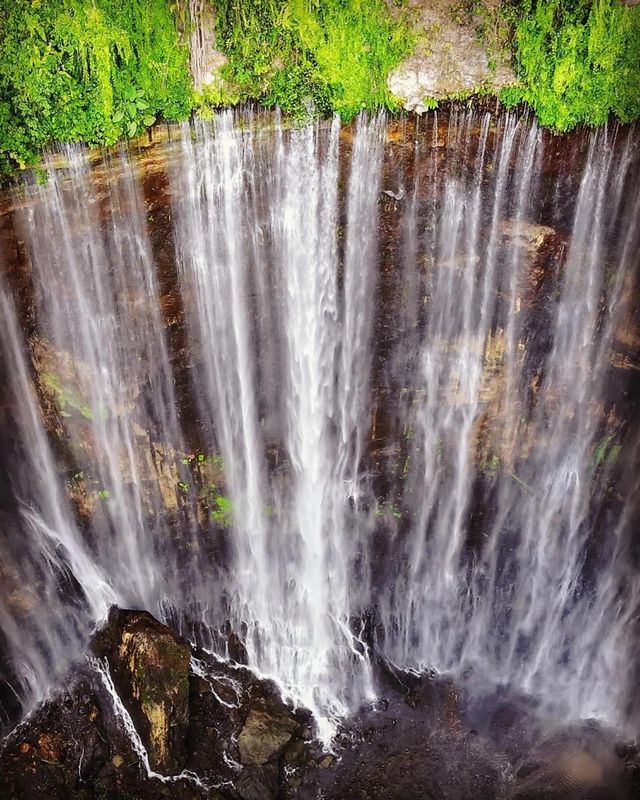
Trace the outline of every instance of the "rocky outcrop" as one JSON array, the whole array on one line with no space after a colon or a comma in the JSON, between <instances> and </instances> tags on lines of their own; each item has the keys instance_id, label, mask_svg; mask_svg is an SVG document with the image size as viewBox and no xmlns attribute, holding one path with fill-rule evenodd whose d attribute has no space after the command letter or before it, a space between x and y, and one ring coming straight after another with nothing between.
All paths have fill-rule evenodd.
<instances>
[{"instance_id":1,"label":"rocky outcrop","mask_svg":"<svg viewBox=\"0 0 640 800\"><path fill-rule=\"evenodd\" d=\"M314 738L310 713L287 707L273 683L258 678L242 665L224 662L192 648L146 612L113 610L106 627L95 637L92 647L99 659L90 667L77 667L64 692L50 701L5 741L0 753L0 798L11 800L315 800L425 800L541 800L598 797L614 800L632 800L639 786L640 758L636 744L616 744L610 732L594 723L548 735L527 700L500 695L470 700L463 686L429 673L403 672L381 661L375 665L377 702L356 712L341 724L329 755ZM139 748L109 687L111 679L147 751L152 772L147 771Z\"/></svg>"},{"instance_id":2,"label":"rocky outcrop","mask_svg":"<svg viewBox=\"0 0 640 800\"><path fill-rule=\"evenodd\" d=\"M390 91L401 100L405 109L423 113L437 100L482 92L498 93L501 88L516 83L516 76L509 62L509 56L503 45L507 35L499 11L499 3L491 0L470 4L464 2L411 0L409 7L413 10L415 19L414 28L417 39L413 52L397 68L390 72L387 83Z\"/></svg>"},{"instance_id":3,"label":"rocky outcrop","mask_svg":"<svg viewBox=\"0 0 640 800\"><path fill-rule=\"evenodd\" d=\"M96 641L96 653L107 658L123 701L134 721L148 753L151 767L161 773L168 774L180 771L184 765L186 735L189 722L189 677L190 651L188 645L146 612L123 612L115 608L111 613L107 632Z\"/></svg>"}]
</instances>

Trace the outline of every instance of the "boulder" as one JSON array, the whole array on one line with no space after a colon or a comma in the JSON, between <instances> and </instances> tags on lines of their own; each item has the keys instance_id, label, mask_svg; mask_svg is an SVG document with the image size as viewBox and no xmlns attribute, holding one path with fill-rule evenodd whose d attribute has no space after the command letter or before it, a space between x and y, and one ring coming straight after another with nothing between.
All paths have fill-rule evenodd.
<instances>
[{"instance_id":1,"label":"boulder","mask_svg":"<svg viewBox=\"0 0 640 800\"><path fill-rule=\"evenodd\" d=\"M277 764L267 764L263 766L247 766L236 781L235 789L242 800L273 800L278 797L279 790L278 783L278 768Z\"/></svg>"},{"instance_id":2,"label":"boulder","mask_svg":"<svg viewBox=\"0 0 640 800\"><path fill-rule=\"evenodd\" d=\"M239 736L238 742L241 762L245 765L254 766L260 766L276 759L283 751L299 727L299 723L294 719L279 709L270 708L266 706L259 706L251 709Z\"/></svg>"},{"instance_id":3,"label":"boulder","mask_svg":"<svg viewBox=\"0 0 640 800\"><path fill-rule=\"evenodd\" d=\"M184 766L185 739L189 722L189 677L190 651L187 644L146 612L114 610L110 614L108 627L103 636L97 639L93 649L108 659L118 691L134 722L147 751L151 768L163 774L179 772Z\"/></svg>"}]
</instances>

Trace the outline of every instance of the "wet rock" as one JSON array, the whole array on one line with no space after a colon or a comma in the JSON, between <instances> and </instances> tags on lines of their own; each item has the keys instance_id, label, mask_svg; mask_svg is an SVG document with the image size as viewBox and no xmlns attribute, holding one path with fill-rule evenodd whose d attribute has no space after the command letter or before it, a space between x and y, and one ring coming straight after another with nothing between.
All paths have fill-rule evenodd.
<instances>
[{"instance_id":1,"label":"wet rock","mask_svg":"<svg viewBox=\"0 0 640 800\"><path fill-rule=\"evenodd\" d=\"M294 734L299 729L299 724L290 716L278 710L265 708L253 708L249 713L238 740L241 762L246 765L262 765L275 759L282 753Z\"/></svg>"},{"instance_id":2,"label":"wet rock","mask_svg":"<svg viewBox=\"0 0 640 800\"><path fill-rule=\"evenodd\" d=\"M537 254L546 239L555 235L555 229L546 225L530 223L519 219L505 219L501 224L501 231L505 238L514 240L517 245L525 249L531 254Z\"/></svg>"},{"instance_id":3,"label":"wet rock","mask_svg":"<svg viewBox=\"0 0 640 800\"><path fill-rule=\"evenodd\" d=\"M593 719L570 727L558 730L544 738L521 757L515 764L515 778L509 800L601 800L625 800L630 796L632 778L610 732Z\"/></svg>"},{"instance_id":4,"label":"wet rock","mask_svg":"<svg viewBox=\"0 0 640 800\"><path fill-rule=\"evenodd\" d=\"M246 665L248 662L248 656L246 648L242 640L238 634L232 631L228 637L228 650L230 658L239 664Z\"/></svg>"},{"instance_id":5,"label":"wet rock","mask_svg":"<svg viewBox=\"0 0 640 800\"><path fill-rule=\"evenodd\" d=\"M103 717L96 707L92 688L87 681L70 679L66 694L48 702L23 726L5 741L0 752L0 798L10 800L66 800L84 797L83 792L95 779L109 759L109 747L105 733Z\"/></svg>"},{"instance_id":6,"label":"wet rock","mask_svg":"<svg viewBox=\"0 0 640 800\"><path fill-rule=\"evenodd\" d=\"M276 764L267 764L263 766L251 766L244 769L236 782L236 790L242 800L267 800L278 797L279 790L278 783L278 769Z\"/></svg>"},{"instance_id":7,"label":"wet rock","mask_svg":"<svg viewBox=\"0 0 640 800\"><path fill-rule=\"evenodd\" d=\"M189 675L190 653L188 645L146 612L133 612L114 609L110 615L107 634L98 639L95 646L98 654L106 656L111 666L117 688L135 723L142 740L148 751L150 764L154 770L167 774L178 772L183 767L186 734L189 721Z\"/></svg>"}]
</instances>

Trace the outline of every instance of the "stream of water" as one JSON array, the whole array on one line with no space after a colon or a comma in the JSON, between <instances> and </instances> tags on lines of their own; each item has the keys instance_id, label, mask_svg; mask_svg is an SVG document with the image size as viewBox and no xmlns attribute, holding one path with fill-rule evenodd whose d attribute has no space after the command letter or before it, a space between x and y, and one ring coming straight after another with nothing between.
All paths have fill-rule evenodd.
<instances>
[{"instance_id":1,"label":"stream of water","mask_svg":"<svg viewBox=\"0 0 640 800\"><path fill-rule=\"evenodd\" d=\"M2 283L1 371L7 387L5 479L12 502L0 548L0 638L4 695L28 708L50 692L112 604L149 609L199 644L228 656L229 630L241 635L251 667L276 679L288 698L313 710L325 741L348 709L375 697L373 649L399 667L450 672L482 692L503 684L570 718L594 716L636 731L639 710L634 704L640 578L635 547L638 436L632 387L638 365L633 299L640 266L640 169L637 131L612 127L574 137L573 156L558 163L556 146L527 115L460 110L439 121L435 112L396 142L385 116L361 117L347 131L337 120L286 130L278 119L226 112L178 131L168 147L169 234L158 246L135 163L125 151L92 166L85 151L69 146L50 158L49 181L16 195L18 227L28 253L31 306ZM181 320L167 324L168 294L179 301ZM157 266L166 256L170 247L171 279Z\"/></svg>"}]
</instances>

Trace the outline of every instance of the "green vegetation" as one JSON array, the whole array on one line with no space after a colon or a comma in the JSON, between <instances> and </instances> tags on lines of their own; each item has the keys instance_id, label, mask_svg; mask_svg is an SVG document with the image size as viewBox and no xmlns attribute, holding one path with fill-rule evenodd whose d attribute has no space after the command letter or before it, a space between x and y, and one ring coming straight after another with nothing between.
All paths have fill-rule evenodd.
<instances>
[{"instance_id":1,"label":"green vegetation","mask_svg":"<svg viewBox=\"0 0 640 800\"><path fill-rule=\"evenodd\" d=\"M233 508L232 501L228 497L221 495L216 497L214 503L214 508L210 513L211 520L215 522L224 529L230 527L233 521Z\"/></svg>"},{"instance_id":2,"label":"green vegetation","mask_svg":"<svg viewBox=\"0 0 640 800\"><path fill-rule=\"evenodd\" d=\"M311 107L320 112L337 112L347 121L363 108L372 109L382 106L393 107L394 101L386 87L387 74L411 49L412 39L409 29L400 17L393 19L384 0L216 0L218 46L230 59L222 73L228 84L227 96L219 93L209 98L215 102L238 101L253 98L270 105L279 105L284 112L298 114Z\"/></svg>"},{"instance_id":3,"label":"green vegetation","mask_svg":"<svg viewBox=\"0 0 640 800\"><path fill-rule=\"evenodd\" d=\"M522 86L506 89L501 98L510 105L523 100L531 104L542 124L563 131L581 124L598 125L605 122L610 114L614 114L624 123L640 117L640 7L622 6L614 0L518 0L513 5L516 50Z\"/></svg>"},{"instance_id":4,"label":"green vegetation","mask_svg":"<svg viewBox=\"0 0 640 800\"><path fill-rule=\"evenodd\" d=\"M212 107L253 99L298 117L312 109L319 113L338 113L347 121L361 109L396 108L397 102L387 89L387 75L412 49L421 34L412 31L407 0L211 0L216 21L216 46L229 58L218 78L200 94L194 93L189 71L187 2L175 0L0 0L0 175L38 163L43 146L55 140L81 141L91 145L111 145L124 136L136 136L157 119L184 120L193 109L209 114ZM507 104L529 102L543 124L565 131L579 124L603 124L611 113L624 122L640 117L640 7L623 6L614 0L505 0L502 16L480 0L452 0L452 18L468 24L470 19L492 54L508 49L510 32L521 84L504 90L500 98Z\"/></svg>"},{"instance_id":5,"label":"green vegetation","mask_svg":"<svg viewBox=\"0 0 640 800\"><path fill-rule=\"evenodd\" d=\"M256 99L296 115L311 105L319 112L336 111L348 119L360 109L394 105L385 85L387 73L411 47L410 37L403 23L392 19L383 0L212 0L216 13L218 46L230 57L223 78L203 96L195 96L188 72L188 52L180 3L165 0L0 0L0 174L38 163L42 148L54 140L82 141L90 145L111 145L123 136L133 137L160 117L169 120L185 119L192 109Z\"/></svg>"},{"instance_id":6,"label":"green vegetation","mask_svg":"<svg viewBox=\"0 0 640 800\"><path fill-rule=\"evenodd\" d=\"M495 477L501 469L503 464L502 458L497 453L490 453L483 461L480 466L481 471L486 475L490 477Z\"/></svg>"},{"instance_id":7,"label":"green vegetation","mask_svg":"<svg viewBox=\"0 0 640 800\"><path fill-rule=\"evenodd\" d=\"M615 443L614 433L604 436L595 448L593 456L593 462L595 467L606 466L613 466L617 461L621 451L621 445Z\"/></svg>"},{"instance_id":8,"label":"green vegetation","mask_svg":"<svg viewBox=\"0 0 640 800\"><path fill-rule=\"evenodd\" d=\"M190 89L187 48L180 43L177 25L169 0L0 0L0 173L37 163L42 147L52 140L83 141L91 145L110 145L123 135L133 135L152 123L157 115L170 119L185 118L190 110Z\"/></svg>"},{"instance_id":9,"label":"green vegetation","mask_svg":"<svg viewBox=\"0 0 640 800\"><path fill-rule=\"evenodd\" d=\"M401 519L402 515L400 510L397 504L391 501L383 501L385 500L379 502L375 510L375 516L379 518L392 517L396 519Z\"/></svg>"},{"instance_id":10,"label":"green vegetation","mask_svg":"<svg viewBox=\"0 0 640 800\"><path fill-rule=\"evenodd\" d=\"M86 419L93 420L94 416L93 412L76 393L68 389L63 385L59 376L54 373L42 373L42 384L45 390L52 398L60 416L68 418L72 416L70 409L78 412Z\"/></svg>"},{"instance_id":11,"label":"green vegetation","mask_svg":"<svg viewBox=\"0 0 640 800\"><path fill-rule=\"evenodd\" d=\"M180 460L181 463L192 468L197 467L208 467L214 470L224 471L223 462L222 457L218 454L214 453L210 454L200 453L184 456Z\"/></svg>"}]
</instances>

